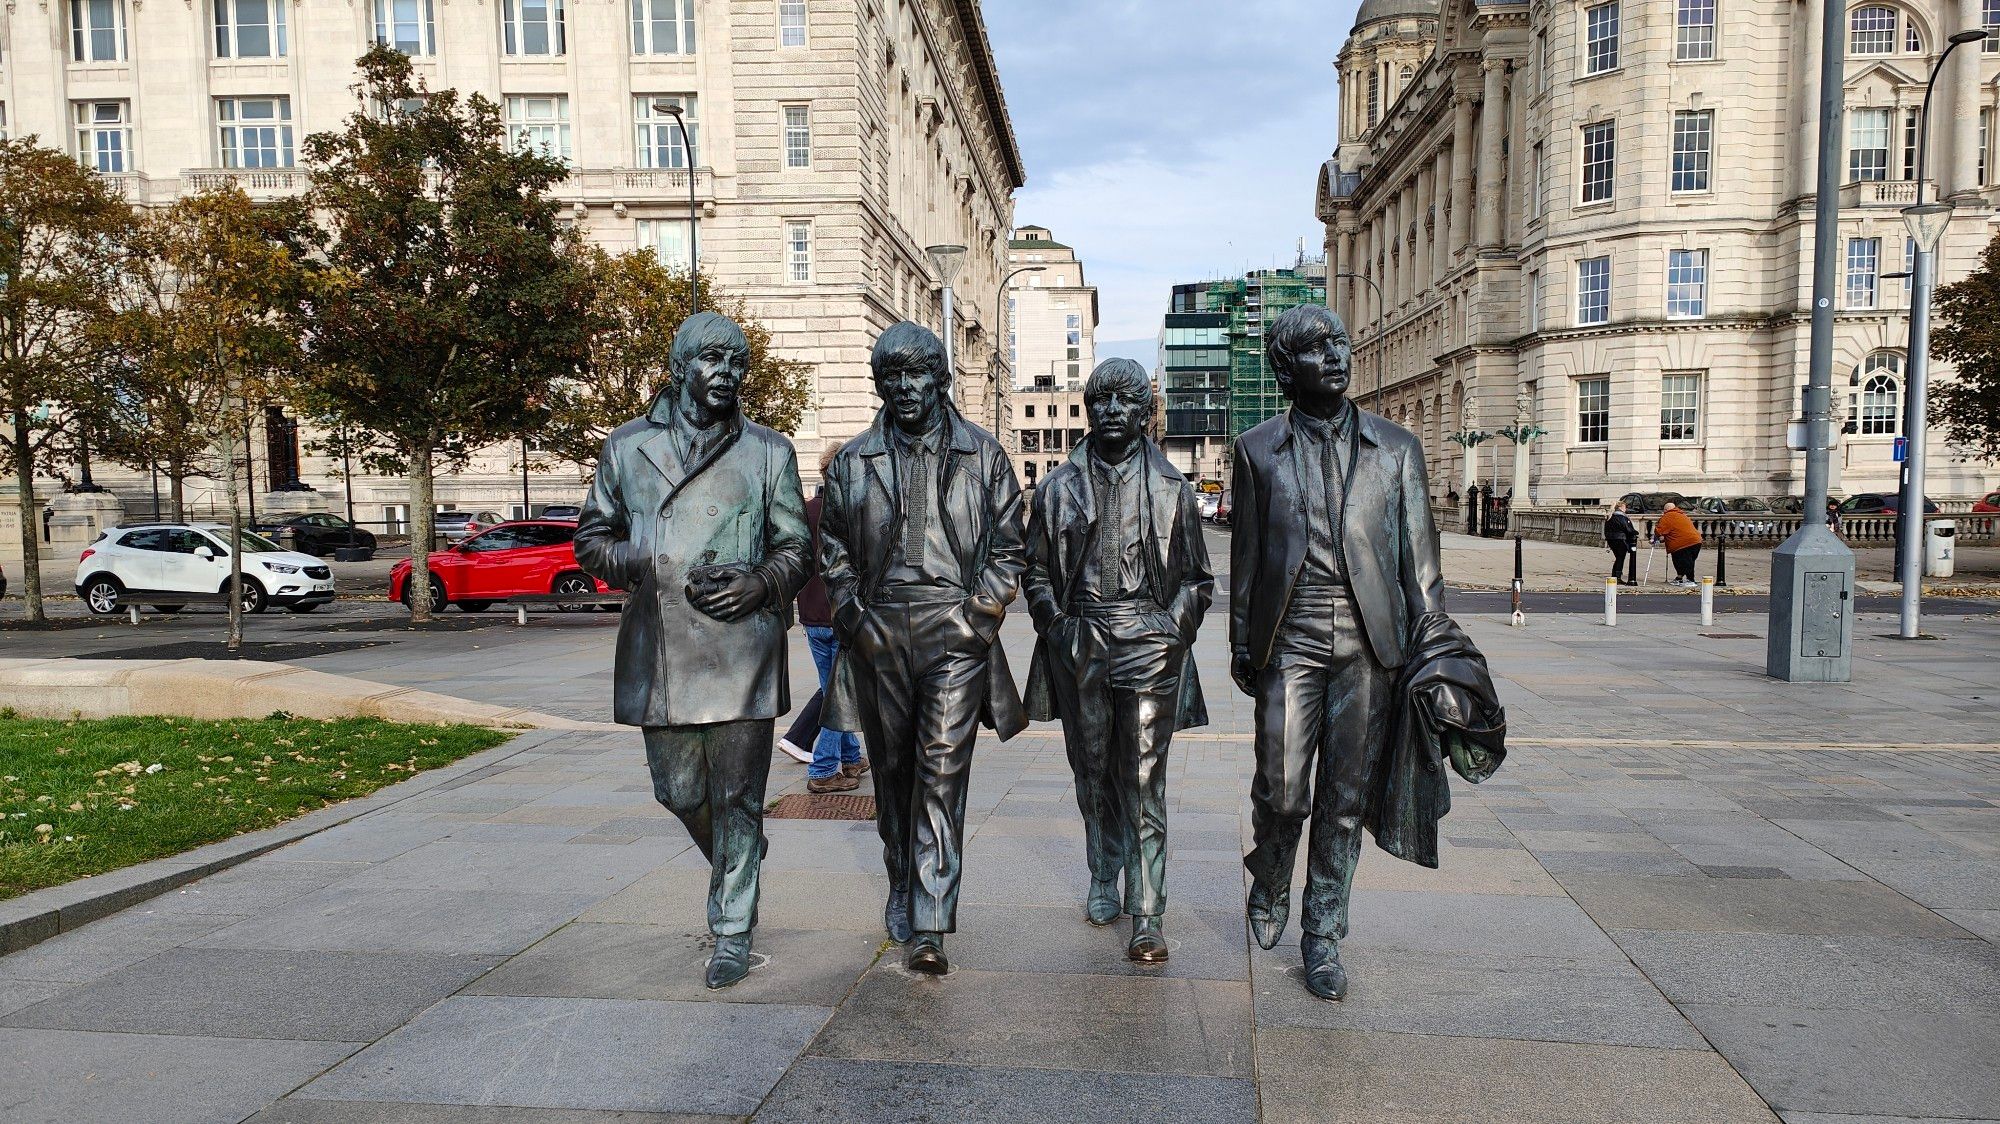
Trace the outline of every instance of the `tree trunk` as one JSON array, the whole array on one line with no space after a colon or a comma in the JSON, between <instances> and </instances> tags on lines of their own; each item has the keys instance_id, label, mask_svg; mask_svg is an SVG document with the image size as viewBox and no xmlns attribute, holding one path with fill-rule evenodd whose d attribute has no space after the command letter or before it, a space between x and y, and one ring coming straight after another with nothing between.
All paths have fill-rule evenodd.
<instances>
[{"instance_id":1,"label":"tree trunk","mask_svg":"<svg viewBox=\"0 0 2000 1124\"><path fill-rule=\"evenodd\" d=\"M426 443L409 458L412 562L408 586L412 623L428 622L434 610L441 611L443 606L432 606L428 564L431 545L435 532L433 447Z\"/></svg>"},{"instance_id":2,"label":"tree trunk","mask_svg":"<svg viewBox=\"0 0 2000 1124\"><path fill-rule=\"evenodd\" d=\"M12 441L19 485L18 504L21 543L23 554L23 592L29 622L38 623L46 620L39 562L40 532L33 487L34 473L28 416L25 410L17 409L13 417Z\"/></svg>"},{"instance_id":3,"label":"tree trunk","mask_svg":"<svg viewBox=\"0 0 2000 1124\"><path fill-rule=\"evenodd\" d=\"M228 610L227 651L238 652L242 647L243 587L242 558L242 506L239 494L235 453L236 438L229 425L225 425L223 443L225 483L229 513L229 546L230 571L227 586L229 595Z\"/></svg>"},{"instance_id":4,"label":"tree trunk","mask_svg":"<svg viewBox=\"0 0 2000 1124\"><path fill-rule=\"evenodd\" d=\"M172 521L178 523L186 521L185 508L185 492L186 464L177 457L169 463L169 501Z\"/></svg>"}]
</instances>

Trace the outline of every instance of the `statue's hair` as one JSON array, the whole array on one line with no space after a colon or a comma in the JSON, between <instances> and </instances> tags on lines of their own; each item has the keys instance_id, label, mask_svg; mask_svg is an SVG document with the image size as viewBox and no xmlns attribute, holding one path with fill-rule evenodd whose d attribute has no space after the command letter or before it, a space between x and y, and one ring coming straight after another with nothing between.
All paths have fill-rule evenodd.
<instances>
[{"instance_id":1,"label":"statue's hair","mask_svg":"<svg viewBox=\"0 0 2000 1124\"><path fill-rule=\"evenodd\" d=\"M703 311L688 317L677 330L670 349L669 360L670 371L676 375L701 352L712 345L721 344L742 352L747 360L749 353L749 343L741 327L728 317L714 311Z\"/></svg>"},{"instance_id":2,"label":"statue's hair","mask_svg":"<svg viewBox=\"0 0 2000 1124\"><path fill-rule=\"evenodd\" d=\"M1299 352L1325 339L1348 337L1347 328L1327 306L1305 303L1283 312L1268 328L1267 360L1281 391L1290 398L1292 382L1290 368Z\"/></svg>"},{"instance_id":3,"label":"statue's hair","mask_svg":"<svg viewBox=\"0 0 2000 1124\"><path fill-rule=\"evenodd\" d=\"M943 343L935 333L920 324L904 320L887 328L876 341L870 357L871 375L878 379L886 367L929 366L941 373L941 386L949 386L952 374L946 361Z\"/></svg>"},{"instance_id":4,"label":"statue's hair","mask_svg":"<svg viewBox=\"0 0 2000 1124\"><path fill-rule=\"evenodd\" d=\"M839 440L827 439L824 444L818 461L822 475L827 471L844 446L845 442Z\"/></svg>"},{"instance_id":5,"label":"statue's hair","mask_svg":"<svg viewBox=\"0 0 2000 1124\"><path fill-rule=\"evenodd\" d=\"M1144 394L1150 406L1153 393L1151 381L1143 366L1130 358L1114 357L1098 364L1087 381L1083 392L1086 403L1121 390L1132 390Z\"/></svg>"}]
</instances>

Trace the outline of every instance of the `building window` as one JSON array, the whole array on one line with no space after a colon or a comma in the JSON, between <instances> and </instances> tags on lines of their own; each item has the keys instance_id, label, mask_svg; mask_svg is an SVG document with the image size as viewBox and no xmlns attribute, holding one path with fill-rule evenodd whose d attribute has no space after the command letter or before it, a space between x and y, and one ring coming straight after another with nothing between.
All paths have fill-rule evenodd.
<instances>
[{"instance_id":1,"label":"building window","mask_svg":"<svg viewBox=\"0 0 2000 1124\"><path fill-rule=\"evenodd\" d=\"M692 263L690 244L690 221L685 219L640 219L636 223L637 241L639 248L651 250L659 262L670 269L684 272L690 270Z\"/></svg>"},{"instance_id":2,"label":"building window","mask_svg":"<svg viewBox=\"0 0 2000 1124\"><path fill-rule=\"evenodd\" d=\"M1025 407L1025 418L1032 419L1036 417L1036 406L1028 403Z\"/></svg>"},{"instance_id":3,"label":"building window","mask_svg":"<svg viewBox=\"0 0 2000 1124\"><path fill-rule=\"evenodd\" d=\"M811 135L809 109L807 105L785 105L783 109L785 161L786 168L809 168L811 164Z\"/></svg>"},{"instance_id":4,"label":"building window","mask_svg":"<svg viewBox=\"0 0 2000 1124\"><path fill-rule=\"evenodd\" d=\"M1373 128L1378 121L1380 104L1380 78L1379 71L1371 70L1367 84L1366 117L1366 124L1367 128Z\"/></svg>"},{"instance_id":5,"label":"building window","mask_svg":"<svg viewBox=\"0 0 2000 1124\"><path fill-rule=\"evenodd\" d=\"M411 56L427 56L435 53L435 27L434 0L374 0L375 41Z\"/></svg>"},{"instance_id":6,"label":"building window","mask_svg":"<svg viewBox=\"0 0 2000 1124\"><path fill-rule=\"evenodd\" d=\"M84 165L102 173L124 173L131 170L132 134L128 102L123 100L73 102L77 141L77 156Z\"/></svg>"},{"instance_id":7,"label":"building window","mask_svg":"<svg viewBox=\"0 0 2000 1124\"><path fill-rule=\"evenodd\" d=\"M1582 325L1600 325L1608 322L1610 286L1610 263L1608 256L1580 260L1578 266L1577 324Z\"/></svg>"},{"instance_id":8,"label":"building window","mask_svg":"<svg viewBox=\"0 0 2000 1124\"><path fill-rule=\"evenodd\" d=\"M1676 22L1675 57L1677 61L1709 61L1715 59L1716 0L1676 0Z\"/></svg>"},{"instance_id":9,"label":"building window","mask_svg":"<svg viewBox=\"0 0 2000 1124\"><path fill-rule=\"evenodd\" d=\"M77 62L122 62L127 56L126 31L126 17L122 0L70 0L73 60Z\"/></svg>"},{"instance_id":10,"label":"building window","mask_svg":"<svg viewBox=\"0 0 2000 1124\"><path fill-rule=\"evenodd\" d=\"M1540 277L1538 273L1532 272L1527 274L1525 283L1527 312L1526 322L1531 332L1539 331L1541 326L1540 311Z\"/></svg>"},{"instance_id":11,"label":"building window","mask_svg":"<svg viewBox=\"0 0 2000 1124\"><path fill-rule=\"evenodd\" d=\"M806 0L778 0L780 47L803 47L808 44Z\"/></svg>"},{"instance_id":12,"label":"building window","mask_svg":"<svg viewBox=\"0 0 2000 1124\"><path fill-rule=\"evenodd\" d=\"M641 95L634 98L638 159L639 167L651 169L679 169L688 167L687 153L683 148L681 126L665 106L673 105L681 107L686 122L688 146L692 148L695 160L699 165L698 99L693 95Z\"/></svg>"},{"instance_id":13,"label":"building window","mask_svg":"<svg viewBox=\"0 0 2000 1124\"><path fill-rule=\"evenodd\" d=\"M1875 352L1865 358L1853 380L1859 387L1856 422L1859 434L1867 436L1895 435L1901 429L1900 386L1901 358L1893 352Z\"/></svg>"},{"instance_id":14,"label":"building window","mask_svg":"<svg viewBox=\"0 0 2000 1124\"><path fill-rule=\"evenodd\" d=\"M6 106L4 102L0 102L0 142L8 139L9 135L7 127Z\"/></svg>"},{"instance_id":15,"label":"building window","mask_svg":"<svg viewBox=\"0 0 2000 1124\"><path fill-rule=\"evenodd\" d=\"M214 0L216 54L218 58L259 58L287 56L286 0Z\"/></svg>"},{"instance_id":16,"label":"building window","mask_svg":"<svg viewBox=\"0 0 2000 1124\"><path fill-rule=\"evenodd\" d=\"M1707 192L1710 188L1713 110L1675 112L1673 124L1673 143L1670 185L1673 192Z\"/></svg>"},{"instance_id":17,"label":"building window","mask_svg":"<svg viewBox=\"0 0 2000 1124\"><path fill-rule=\"evenodd\" d=\"M1887 108L1852 108L1848 110L1849 130L1848 178L1850 182L1881 181L1887 178L1890 137L1891 110Z\"/></svg>"},{"instance_id":18,"label":"building window","mask_svg":"<svg viewBox=\"0 0 2000 1124\"><path fill-rule=\"evenodd\" d=\"M1693 442L1699 440L1700 404L1702 378L1701 374L1667 374L1662 377L1660 416L1660 441L1665 442Z\"/></svg>"},{"instance_id":19,"label":"building window","mask_svg":"<svg viewBox=\"0 0 2000 1124\"><path fill-rule=\"evenodd\" d=\"M1670 318L1697 318L1705 315L1707 250L1673 250L1668 252L1666 314Z\"/></svg>"},{"instance_id":20,"label":"building window","mask_svg":"<svg viewBox=\"0 0 2000 1124\"><path fill-rule=\"evenodd\" d=\"M1903 111L1902 178L1907 181L1918 179L1916 167L1918 152L1919 121L1919 111L1913 107Z\"/></svg>"},{"instance_id":21,"label":"building window","mask_svg":"<svg viewBox=\"0 0 2000 1124\"><path fill-rule=\"evenodd\" d=\"M223 98L216 101L220 153L223 168L288 168L294 165L293 134L288 96L258 98Z\"/></svg>"},{"instance_id":22,"label":"building window","mask_svg":"<svg viewBox=\"0 0 2000 1124\"><path fill-rule=\"evenodd\" d=\"M1577 379L1577 443L1582 444L1606 444L1609 438L1609 396L1610 380L1608 376L1595 376Z\"/></svg>"},{"instance_id":23,"label":"building window","mask_svg":"<svg viewBox=\"0 0 2000 1124\"><path fill-rule=\"evenodd\" d=\"M502 0L503 43L505 54L515 56L558 56L565 53L564 0Z\"/></svg>"},{"instance_id":24,"label":"building window","mask_svg":"<svg viewBox=\"0 0 2000 1124\"><path fill-rule=\"evenodd\" d=\"M1594 75L1617 68L1619 64L1620 4L1615 0L1585 9L1585 75Z\"/></svg>"},{"instance_id":25,"label":"building window","mask_svg":"<svg viewBox=\"0 0 2000 1124\"><path fill-rule=\"evenodd\" d=\"M1851 309L1871 309L1876 307L1877 301L1881 243L1879 238L1850 238L1846 244L1845 305Z\"/></svg>"},{"instance_id":26,"label":"building window","mask_svg":"<svg viewBox=\"0 0 2000 1124\"><path fill-rule=\"evenodd\" d=\"M1531 148L1531 182L1529 204L1529 217L1531 221L1538 220L1543 216L1543 201L1546 184L1546 169L1544 145L1538 141Z\"/></svg>"},{"instance_id":27,"label":"building window","mask_svg":"<svg viewBox=\"0 0 2000 1124\"><path fill-rule=\"evenodd\" d=\"M1614 188L1616 137L1616 121L1606 121L1584 126L1582 130L1582 158L1581 203L1588 204L1613 200Z\"/></svg>"},{"instance_id":28,"label":"building window","mask_svg":"<svg viewBox=\"0 0 2000 1124\"><path fill-rule=\"evenodd\" d=\"M2000 53L2000 0L1982 0L1981 9L1981 25L1988 32L1982 44L1982 52L1987 53Z\"/></svg>"},{"instance_id":29,"label":"building window","mask_svg":"<svg viewBox=\"0 0 2000 1124\"><path fill-rule=\"evenodd\" d=\"M785 252L787 277L791 282L806 283L812 281L812 225L809 221L795 220L785 222Z\"/></svg>"},{"instance_id":30,"label":"building window","mask_svg":"<svg viewBox=\"0 0 2000 1124\"><path fill-rule=\"evenodd\" d=\"M1848 55L1886 55L1894 52L1896 38L1897 12L1889 7L1871 6L1856 9L1850 14Z\"/></svg>"},{"instance_id":31,"label":"building window","mask_svg":"<svg viewBox=\"0 0 2000 1124\"><path fill-rule=\"evenodd\" d=\"M696 54L694 0L630 0L633 51L634 55Z\"/></svg>"},{"instance_id":32,"label":"building window","mask_svg":"<svg viewBox=\"0 0 2000 1124\"><path fill-rule=\"evenodd\" d=\"M1990 151L1990 140L1995 110L1990 107L1983 107L1979 114L1977 164L1977 183L1981 186L1986 186L1991 182Z\"/></svg>"},{"instance_id":33,"label":"building window","mask_svg":"<svg viewBox=\"0 0 2000 1124\"><path fill-rule=\"evenodd\" d=\"M567 96L511 95L506 98L506 124L510 143L517 151L530 152L568 162L572 161L571 138Z\"/></svg>"}]
</instances>

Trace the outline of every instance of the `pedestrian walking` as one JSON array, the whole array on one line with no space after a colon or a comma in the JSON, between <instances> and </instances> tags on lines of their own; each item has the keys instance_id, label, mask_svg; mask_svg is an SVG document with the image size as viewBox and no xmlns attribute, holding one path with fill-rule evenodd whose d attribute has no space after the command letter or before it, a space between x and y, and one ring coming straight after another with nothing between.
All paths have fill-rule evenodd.
<instances>
[{"instance_id":1,"label":"pedestrian walking","mask_svg":"<svg viewBox=\"0 0 2000 1124\"><path fill-rule=\"evenodd\" d=\"M1694 570L1704 540L1690 517L1673 502L1668 502L1654 529L1654 537L1664 545L1672 562L1676 575L1671 584L1685 586L1696 585Z\"/></svg>"},{"instance_id":2,"label":"pedestrian walking","mask_svg":"<svg viewBox=\"0 0 2000 1124\"><path fill-rule=\"evenodd\" d=\"M1627 513L1627 504L1619 500L1605 523L1603 532L1606 544L1614 556L1610 576L1619 580L1621 584L1631 585L1636 583L1622 576L1626 566L1628 556L1635 551L1639 538L1639 532Z\"/></svg>"},{"instance_id":3,"label":"pedestrian walking","mask_svg":"<svg viewBox=\"0 0 2000 1124\"><path fill-rule=\"evenodd\" d=\"M1839 508L1838 501L1829 499L1826 506L1826 525L1836 536L1844 538L1844 526Z\"/></svg>"},{"instance_id":4,"label":"pedestrian walking","mask_svg":"<svg viewBox=\"0 0 2000 1124\"><path fill-rule=\"evenodd\" d=\"M790 756L808 765L807 792L821 794L854 791L869 768L857 734L822 727L820 719L826 691L839 650L826 588L816 566L820 548L820 522L825 485L805 505L815 564L813 576L801 590L797 600L798 618L806 634L819 679L819 692L805 705L778 747ZM831 441L821 452L820 469L823 481L843 444Z\"/></svg>"}]
</instances>

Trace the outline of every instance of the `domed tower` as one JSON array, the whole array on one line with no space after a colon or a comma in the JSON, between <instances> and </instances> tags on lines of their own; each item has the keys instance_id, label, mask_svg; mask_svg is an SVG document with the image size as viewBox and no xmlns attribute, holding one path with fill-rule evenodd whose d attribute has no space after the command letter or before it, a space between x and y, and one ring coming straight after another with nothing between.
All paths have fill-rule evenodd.
<instances>
[{"instance_id":1,"label":"domed tower","mask_svg":"<svg viewBox=\"0 0 2000 1124\"><path fill-rule=\"evenodd\" d=\"M1350 171L1355 166L1349 155L1386 115L1421 63L1433 53L1438 37L1438 0L1362 0L1353 26L1337 58L1340 87L1339 166Z\"/></svg>"}]
</instances>

